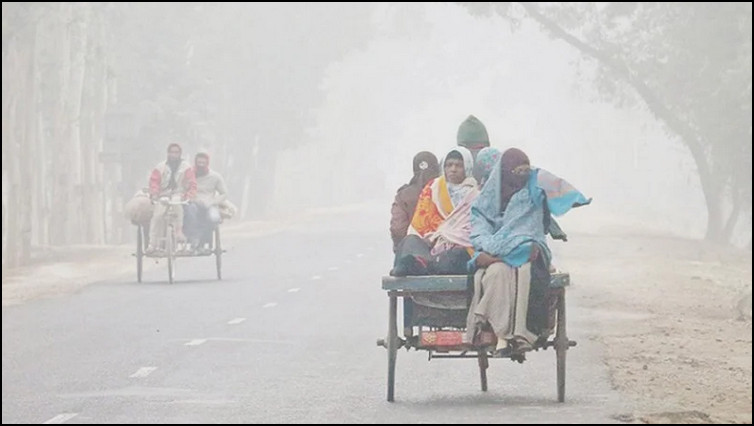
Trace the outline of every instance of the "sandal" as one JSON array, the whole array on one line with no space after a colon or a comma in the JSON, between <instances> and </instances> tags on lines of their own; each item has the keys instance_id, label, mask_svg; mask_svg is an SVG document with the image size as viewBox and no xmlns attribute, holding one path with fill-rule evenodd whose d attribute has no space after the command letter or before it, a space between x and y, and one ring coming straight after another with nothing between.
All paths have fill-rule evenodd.
<instances>
[{"instance_id":1,"label":"sandal","mask_svg":"<svg viewBox=\"0 0 754 426\"><path fill-rule=\"evenodd\" d=\"M511 343L513 354L523 354L526 352L533 350L533 346L529 342L522 338L515 338L511 340Z\"/></svg>"}]
</instances>

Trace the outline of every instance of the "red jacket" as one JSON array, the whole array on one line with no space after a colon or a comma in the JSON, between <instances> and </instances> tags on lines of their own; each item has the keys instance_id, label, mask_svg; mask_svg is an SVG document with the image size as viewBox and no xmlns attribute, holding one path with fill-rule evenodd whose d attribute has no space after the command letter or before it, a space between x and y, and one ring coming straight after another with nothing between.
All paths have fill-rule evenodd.
<instances>
[{"instance_id":1,"label":"red jacket","mask_svg":"<svg viewBox=\"0 0 754 426\"><path fill-rule=\"evenodd\" d=\"M151 198L156 198L173 194L181 194L183 201L191 200L196 196L197 186L195 175L193 170L187 162L182 161L176 171L175 181L178 187L174 188L169 187L171 179L171 170L165 160L157 165L150 175L149 188Z\"/></svg>"}]
</instances>

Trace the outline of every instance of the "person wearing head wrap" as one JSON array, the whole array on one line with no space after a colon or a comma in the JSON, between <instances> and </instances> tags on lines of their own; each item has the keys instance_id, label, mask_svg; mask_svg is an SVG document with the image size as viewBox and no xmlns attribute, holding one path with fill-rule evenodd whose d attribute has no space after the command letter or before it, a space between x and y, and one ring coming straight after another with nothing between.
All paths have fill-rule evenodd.
<instances>
[{"instance_id":1,"label":"person wearing head wrap","mask_svg":"<svg viewBox=\"0 0 754 426\"><path fill-rule=\"evenodd\" d=\"M480 150L477 155L474 164L474 172L473 170L474 177L477 181L480 189L482 188L488 179L494 167L500 159L502 153L497 149L493 147L487 147Z\"/></svg>"},{"instance_id":2,"label":"person wearing head wrap","mask_svg":"<svg viewBox=\"0 0 754 426\"><path fill-rule=\"evenodd\" d=\"M528 157L520 149L512 148L505 151L491 173L489 179L471 208L471 241L476 251L468 266L474 273L474 291L467 319L466 342L472 342L477 331L489 323L502 345L507 342L508 346L499 349L520 353L530 350L538 337L538 332L550 332L546 330L530 331L531 318L528 314L530 303L530 294L543 294L543 288L534 288L535 284L547 286L549 279L548 269L551 257L545 238L550 214L562 215L572 208L587 204L591 201L567 182L542 169L532 168ZM538 271L543 271L547 276L542 279L533 280Z\"/></svg>"},{"instance_id":3,"label":"person wearing head wrap","mask_svg":"<svg viewBox=\"0 0 754 426\"><path fill-rule=\"evenodd\" d=\"M195 199L186 208L186 217L184 231L194 249L204 252L208 250L205 245L211 242L212 232L221 219L219 206L227 199L227 191L224 179L217 171L209 168L209 154L203 151L196 154L193 170L196 177L197 191Z\"/></svg>"},{"instance_id":4,"label":"person wearing head wrap","mask_svg":"<svg viewBox=\"0 0 754 426\"><path fill-rule=\"evenodd\" d=\"M471 152L473 161L475 161L479 152L484 148L490 146L489 137L486 128L482 122L473 115L469 115L459 126L457 133L457 145L467 148Z\"/></svg>"},{"instance_id":5,"label":"person wearing head wrap","mask_svg":"<svg viewBox=\"0 0 754 426\"><path fill-rule=\"evenodd\" d=\"M431 273L445 274L450 273L464 273L465 263L473 252L469 238L470 226L470 207L478 192L476 181L472 178L473 161L470 151L462 147L455 147L442 160L443 175L429 182L422 190L406 237L396 251L395 275L421 275Z\"/></svg>"},{"instance_id":6,"label":"person wearing head wrap","mask_svg":"<svg viewBox=\"0 0 754 426\"><path fill-rule=\"evenodd\" d=\"M196 196L196 178L190 165L182 159L182 147L176 143L171 143L168 147L166 160L157 164L150 175L149 184L149 190L150 198L154 201L162 197L180 201L190 201ZM165 213L167 206L156 202L150 225L150 235L147 253L152 253L164 243L165 229ZM177 208L175 212L174 222L176 226L176 239L181 243L186 239L182 231L183 223L183 208Z\"/></svg>"},{"instance_id":7,"label":"person wearing head wrap","mask_svg":"<svg viewBox=\"0 0 754 426\"><path fill-rule=\"evenodd\" d=\"M395 252L401 240L405 238L421 192L425 185L431 180L437 178L440 174L440 169L438 161L435 155L430 152L422 151L415 155L413 161L413 176L409 182L398 189L391 210L390 232L393 243L393 251Z\"/></svg>"}]
</instances>

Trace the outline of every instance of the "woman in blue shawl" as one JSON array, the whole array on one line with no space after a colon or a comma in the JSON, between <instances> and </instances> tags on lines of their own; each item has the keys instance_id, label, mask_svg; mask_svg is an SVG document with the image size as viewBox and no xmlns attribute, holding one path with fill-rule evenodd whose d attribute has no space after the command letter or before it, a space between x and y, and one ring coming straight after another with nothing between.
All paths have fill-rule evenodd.
<instances>
[{"instance_id":1,"label":"woman in blue shawl","mask_svg":"<svg viewBox=\"0 0 754 426\"><path fill-rule=\"evenodd\" d=\"M538 336L527 328L527 318L532 279L537 274L540 281L548 282L551 254L545 239L549 224L550 213L560 216L573 207L587 204L591 202L568 183L544 170L531 167L528 157L520 149L512 148L504 152L471 208L471 241L476 253L469 263L470 269L476 271L474 275L474 293L468 314L466 340L471 344L476 333L488 323L502 344L506 342L514 353L522 353L531 349Z\"/></svg>"}]
</instances>

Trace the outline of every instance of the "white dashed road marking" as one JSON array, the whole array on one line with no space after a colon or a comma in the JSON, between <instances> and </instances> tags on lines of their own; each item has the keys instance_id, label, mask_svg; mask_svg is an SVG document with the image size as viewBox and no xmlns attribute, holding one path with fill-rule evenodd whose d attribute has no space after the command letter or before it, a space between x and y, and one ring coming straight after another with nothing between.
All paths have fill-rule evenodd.
<instances>
[{"instance_id":1,"label":"white dashed road marking","mask_svg":"<svg viewBox=\"0 0 754 426\"><path fill-rule=\"evenodd\" d=\"M287 291L290 293L294 293L299 291L301 289L297 288L292 288Z\"/></svg>"},{"instance_id":2,"label":"white dashed road marking","mask_svg":"<svg viewBox=\"0 0 754 426\"><path fill-rule=\"evenodd\" d=\"M228 322L229 325L232 325L239 324L245 321L247 319L245 318L236 318L229 321Z\"/></svg>"},{"instance_id":3,"label":"white dashed road marking","mask_svg":"<svg viewBox=\"0 0 754 426\"><path fill-rule=\"evenodd\" d=\"M265 308L270 308L275 306L278 304L275 302L271 302L266 304L262 307Z\"/></svg>"},{"instance_id":4,"label":"white dashed road marking","mask_svg":"<svg viewBox=\"0 0 754 426\"><path fill-rule=\"evenodd\" d=\"M333 267L329 267L328 270L329 271L337 271L339 268L336 266L331 266Z\"/></svg>"},{"instance_id":5,"label":"white dashed road marking","mask_svg":"<svg viewBox=\"0 0 754 426\"><path fill-rule=\"evenodd\" d=\"M147 376L157 369L157 367L140 367L136 372L129 376L131 378L142 378Z\"/></svg>"},{"instance_id":6,"label":"white dashed road marking","mask_svg":"<svg viewBox=\"0 0 754 426\"><path fill-rule=\"evenodd\" d=\"M258 339L238 338L217 337L215 338L209 338L209 340L221 342L246 343L253 343L276 344L293 345L298 343L293 341L275 340Z\"/></svg>"},{"instance_id":7,"label":"white dashed road marking","mask_svg":"<svg viewBox=\"0 0 754 426\"><path fill-rule=\"evenodd\" d=\"M314 280L320 280L321 278L321 276L317 275L314 276L313 275L311 279Z\"/></svg>"},{"instance_id":8,"label":"white dashed road marking","mask_svg":"<svg viewBox=\"0 0 754 426\"><path fill-rule=\"evenodd\" d=\"M77 413L62 413L44 422L44 424L61 424L77 416L79 414Z\"/></svg>"},{"instance_id":9,"label":"white dashed road marking","mask_svg":"<svg viewBox=\"0 0 754 426\"><path fill-rule=\"evenodd\" d=\"M187 346L197 346L202 344L206 342L208 340L206 339L194 339L184 344Z\"/></svg>"}]
</instances>

